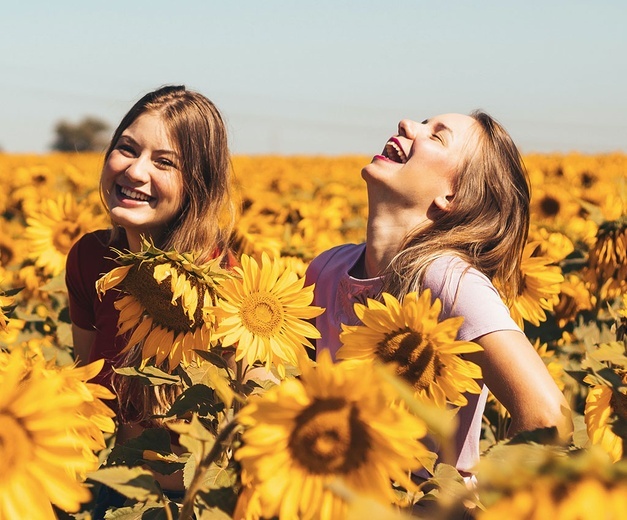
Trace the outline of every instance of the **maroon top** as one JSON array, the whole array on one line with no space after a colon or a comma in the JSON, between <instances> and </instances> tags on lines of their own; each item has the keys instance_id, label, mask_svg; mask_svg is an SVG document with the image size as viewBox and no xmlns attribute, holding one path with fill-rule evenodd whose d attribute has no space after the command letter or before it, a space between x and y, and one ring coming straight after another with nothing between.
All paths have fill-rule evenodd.
<instances>
[{"instance_id":1,"label":"maroon top","mask_svg":"<svg viewBox=\"0 0 627 520\"><path fill-rule=\"evenodd\" d=\"M128 244L124 233L108 246L110 230L100 230L85 235L76 242L69 252L66 264L66 282L69 298L69 309L71 322L82 329L97 331L87 363L103 358L105 362L103 369L92 381L111 388L112 365L115 364L116 358L126 343L126 336L117 336L119 312L114 307L115 300L122 294L115 290L106 291L101 301L97 296L95 284L102 275L119 266L114 260L117 256L115 252L111 251L111 247L122 251L128 249Z\"/></svg>"},{"instance_id":2,"label":"maroon top","mask_svg":"<svg viewBox=\"0 0 627 520\"><path fill-rule=\"evenodd\" d=\"M99 230L85 235L76 242L69 252L66 264L66 284L68 289L70 318L73 324L83 329L96 331L97 335L91 348L88 363L103 358L105 363L102 370L92 381L105 386L111 389L112 366L117 366L121 360L118 355L125 347L132 331L117 337L119 311L114 308L114 302L123 295L118 290L109 290L99 299L95 288L96 281L104 274L119 266L115 259L118 255L110 249L113 248L122 251L129 249L126 237L122 230L120 237L109 245L110 230ZM232 269L238 262L232 252L228 250L223 262L225 268ZM213 256L220 254L217 249Z\"/></svg>"}]
</instances>

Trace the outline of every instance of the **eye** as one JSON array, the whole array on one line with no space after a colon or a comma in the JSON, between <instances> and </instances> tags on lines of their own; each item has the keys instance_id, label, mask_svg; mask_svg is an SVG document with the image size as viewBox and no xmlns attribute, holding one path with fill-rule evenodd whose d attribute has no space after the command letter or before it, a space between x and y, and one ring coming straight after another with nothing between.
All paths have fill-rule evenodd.
<instances>
[{"instance_id":1,"label":"eye","mask_svg":"<svg viewBox=\"0 0 627 520\"><path fill-rule=\"evenodd\" d=\"M116 150L120 151L123 155L130 156L134 156L135 152L134 148L130 145L126 143L118 143L115 148Z\"/></svg>"},{"instance_id":2,"label":"eye","mask_svg":"<svg viewBox=\"0 0 627 520\"><path fill-rule=\"evenodd\" d=\"M157 166L163 169L175 168L175 165L173 161L165 157L161 157L156 160L156 162Z\"/></svg>"},{"instance_id":3,"label":"eye","mask_svg":"<svg viewBox=\"0 0 627 520\"><path fill-rule=\"evenodd\" d=\"M445 142L442 136L438 133L431 134L433 135L431 136L440 141L440 143L444 145L445 143Z\"/></svg>"}]
</instances>

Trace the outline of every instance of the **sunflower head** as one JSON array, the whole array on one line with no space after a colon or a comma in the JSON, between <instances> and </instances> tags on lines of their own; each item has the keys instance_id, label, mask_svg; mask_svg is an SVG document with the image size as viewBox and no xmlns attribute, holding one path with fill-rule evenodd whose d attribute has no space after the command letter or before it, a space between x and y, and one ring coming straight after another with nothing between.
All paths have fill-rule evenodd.
<instances>
[{"instance_id":1,"label":"sunflower head","mask_svg":"<svg viewBox=\"0 0 627 520\"><path fill-rule=\"evenodd\" d=\"M481 347L475 343L455 340L462 318L457 317L439 321L441 303L439 298L432 302L431 293L427 288L422 294L408 293L401 302L388 293L382 294L383 303L369 299L366 305L355 303L355 312L364 326L342 326L341 340L343 344L337 354L338 359L376 359L396 365L398 374L411 384L416 392L432 399L440 406L445 406L446 402L458 405L466 404L465 392L480 393L480 386L474 381L482 376L478 366L462 358L460 354L480 351Z\"/></svg>"},{"instance_id":2,"label":"sunflower head","mask_svg":"<svg viewBox=\"0 0 627 520\"><path fill-rule=\"evenodd\" d=\"M588 265L585 274L586 278L599 293L600 297L604 299L611 299L627 291L627 216L623 216L617 220L604 222L598 229L595 243L589 253Z\"/></svg>"},{"instance_id":3,"label":"sunflower head","mask_svg":"<svg viewBox=\"0 0 627 520\"><path fill-rule=\"evenodd\" d=\"M194 254L181 254L175 251L162 251L146 240L140 253L118 253L117 262L121 265L99 279L96 286L100 296L114 287L125 295L114 304L120 312L118 334L133 331L125 349L126 352L142 341L142 366L154 357L157 365L168 359L168 369L172 370L180 363L188 364L195 358L194 349L208 349L214 324L213 310L217 297L217 280L230 277L229 273L220 267L218 259L202 264L196 263Z\"/></svg>"},{"instance_id":4,"label":"sunflower head","mask_svg":"<svg viewBox=\"0 0 627 520\"><path fill-rule=\"evenodd\" d=\"M93 400L93 394L68 384L68 375L48 363L38 353L17 348L10 353L0 352L0 380L3 390L0 400L0 455L3 461L3 468L0 480L0 518L37 518L53 520L56 516L53 511L52 504L67 512L78 512L81 503L89 501L91 494L83 482L87 472L95 470L98 466L98 460L92 451L95 447L93 436L98 427L84 412L83 406Z\"/></svg>"},{"instance_id":5,"label":"sunflower head","mask_svg":"<svg viewBox=\"0 0 627 520\"><path fill-rule=\"evenodd\" d=\"M604 452L596 447L570 453L539 445L524 444L499 447L483 458L479 468L482 477L479 483L479 496L485 508L478 513L478 520L495 520L501 518L520 520L532 518L554 518L575 519L587 517L592 510L597 518L622 518L627 502L627 466L622 462L613 464Z\"/></svg>"},{"instance_id":6,"label":"sunflower head","mask_svg":"<svg viewBox=\"0 0 627 520\"><path fill-rule=\"evenodd\" d=\"M245 358L249 366L260 360L269 370L273 364L282 379L286 374L286 366L301 367L309 362L305 347L314 348L308 338L319 338L320 334L312 324L306 321L322 313L323 309L312 305L314 285L304 287L305 278L281 266L281 262L263 253L260 266L255 259L247 255L241 256L241 267L234 267L238 276L221 281L218 290L220 298L216 312L220 320L215 335L225 347L237 344L236 361Z\"/></svg>"},{"instance_id":7,"label":"sunflower head","mask_svg":"<svg viewBox=\"0 0 627 520\"><path fill-rule=\"evenodd\" d=\"M420 469L420 457L428 453L419 440L426 434L425 424L400 406L389 403L395 396L369 363L362 363L357 371L354 363L333 363L327 350L322 350L316 367L304 367L301 380L287 379L246 406L240 413L239 420L247 428L242 437L243 445L234 456L243 463L246 508L261 509L264 517L281 516L296 518L306 514L313 518L344 518L346 504L328 489L329 484L339 478L352 488L359 489L385 502L391 503L395 497L390 481L395 481L408 489L416 489L408 477L410 469Z\"/></svg>"},{"instance_id":8,"label":"sunflower head","mask_svg":"<svg viewBox=\"0 0 627 520\"><path fill-rule=\"evenodd\" d=\"M25 234L30 243L30 256L35 262L37 266L43 268L46 274L53 276L57 275L63 270L68 252L72 246L82 235L99 227L104 223L102 216L94 214L89 204L85 202L78 204L72 194L68 193L55 199L43 199L40 209L29 211L26 220L28 225Z\"/></svg>"},{"instance_id":9,"label":"sunflower head","mask_svg":"<svg viewBox=\"0 0 627 520\"><path fill-rule=\"evenodd\" d=\"M518 293L509 304L511 316L522 329L526 320L536 326L547 319L546 311L550 312L559 301L560 288L564 278L560 266L554 265L554 259L543 256L538 256L539 243L534 241L527 244L524 249L521 265L522 275L522 283Z\"/></svg>"},{"instance_id":10,"label":"sunflower head","mask_svg":"<svg viewBox=\"0 0 627 520\"><path fill-rule=\"evenodd\" d=\"M563 328L569 323L573 322L582 311L589 311L595 306L597 301L596 297L590 290L590 285L573 272L566 275L565 280L560 289L559 300L553 310L559 327Z\"/></svg>"},{"instance_id":11,"label":"sunflower head","mask_svg":"<svg viewBox=\"0 0 627 520\"><path fill-rule=\"evenodd\" d=\"M588 435L592 444L600 446L616 461L623 457L623 446L627 423L627 358L623 342L617 342L599 344L589 349L583 361L582 366L588 373L583 381L590 386L586 397L584 415Z\"/></svg>"}]
</instances>

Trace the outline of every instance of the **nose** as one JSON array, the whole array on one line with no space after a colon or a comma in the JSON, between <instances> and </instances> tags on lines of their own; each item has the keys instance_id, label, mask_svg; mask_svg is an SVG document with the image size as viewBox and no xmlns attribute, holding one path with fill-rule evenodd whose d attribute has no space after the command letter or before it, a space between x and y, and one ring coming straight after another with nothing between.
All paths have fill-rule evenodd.
<instances>
[{"instance_id":1,"label":"nose","mask_svg":"<svg viewBox=\"0 0 627 520\"><path fill-rule=\"evenodd\" d=\"M415 139L419 133L421 125L415 121L407 119L404 119L399 122L398 127L398 134L409 139Z\"/></svg>"},{"instance_id":2,"label":"nose","mask_svg":"<svg viewBox=\"0 0 627 520\"><path fill-rule=\"evenodd\" d=\"M130 165L126 168L125 173L126 177L130 180L134 182L140 183L144 183L148 181L150 177L149 172L150 160L141 155L134 159Z\"/></svg>"}]
</instances>

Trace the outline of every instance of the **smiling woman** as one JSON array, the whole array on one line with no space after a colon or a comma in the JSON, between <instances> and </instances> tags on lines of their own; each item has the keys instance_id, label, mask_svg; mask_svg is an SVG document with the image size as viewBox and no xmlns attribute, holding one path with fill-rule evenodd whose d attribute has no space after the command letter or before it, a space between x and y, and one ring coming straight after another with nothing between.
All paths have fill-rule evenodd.
<instances>
[{"instance_id":1,"label":"smiling woman","mask_svg":"<svg viewBox=\"0 0 627 520\"><path fill-rule=\"evenodd\" d=\"M167 231L168 223L174 220L180 212L183 198L182 172L177 168L178 160L159 114L145 113L138 117L122 134L105 162L101 178L101 186L112 221L117 225L125 229L127 239L132 250L138 250L142 235L151 237L153 241L160 242Z\"/></svg>"},{"instance_id":2,"label":"smiling woman","mask_svg":"<svg viewBox=\"0 0 627 520\"><path fill-rule=\"evenodd\" d=\"M129 255L144 253L146 244L168 251L193 252L198 263L206 263L210 260L223 267L230 267L231 258L225 245L233 223L230 194L231 174L225 127L219 111L207 98L182 86L166 86L147 94L132 107L115 131L106 153L100 181L101 194L112 223L112 228L86 234L73 246L68 256L66 274L74 343L74 354L79 365L104 357L105 366L95 380L114 389L118 395L118 443L140 434L146 424L145 420L176 395L177 387L164 391L160 386L154 393L122 376L113 373L113 368L130 365L143 347L129 337L128 328L118 329L120 311L127 320L129 313L145 327L150 323L143 306L120 298L120 292L108 291L102 298L96 292L96 282L102 275L119 267L114 260L118 252L127 250ZM178 356L159 351L157 355L160 362L169 362L170 367L177 365L191 347L192 333L182 336L188 349L179 349ZM182 489L181 472L167 477L156 475L164 491ZM147 341L145 347L152 348L156 342ZM127 276L127 286L137 276ZM184 273L177 279L188 280ZM192 294L191 285L185 293Z\"/></svg>"}]
</instances>

